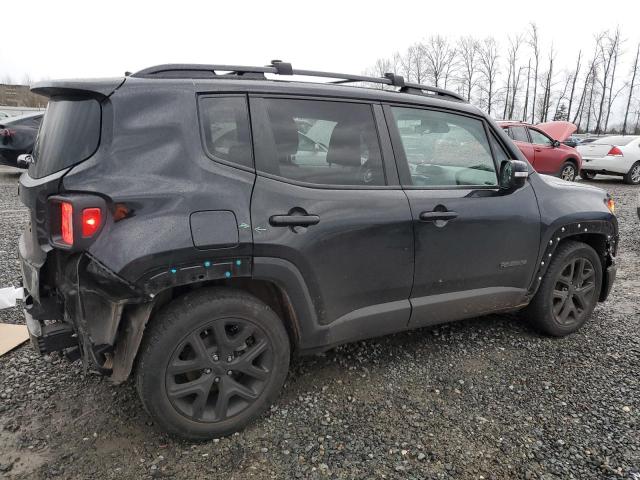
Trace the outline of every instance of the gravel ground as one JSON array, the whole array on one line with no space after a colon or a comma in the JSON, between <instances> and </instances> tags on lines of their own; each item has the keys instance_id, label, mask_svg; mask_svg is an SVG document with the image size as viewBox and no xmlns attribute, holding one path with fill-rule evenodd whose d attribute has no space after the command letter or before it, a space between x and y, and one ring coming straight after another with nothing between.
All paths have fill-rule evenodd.
<instances>
[{"instance_id":1,"label":"gravel ground","mask_svg":"<svg viewBox=\"0 0 640 480\"><path fill-rule=\"evenodd\" d=\"M580 332L562 340L543 338L530 330L515 316L493 316L347 345L318 356L295 359L282 396L270 411L246 430L231 437L197 445L174 440L159 432L141 407L131 382L115 388L97 374L84 375L78 363L71 364L57 356L39 358L27 344L0 358L0 476L11 478L226 478L473 478L478 479L529 478L611 478L640 479L640 303L640 246L636 208L637 189L612 178L592 182L609 190L616 200L621 228L618 280L608 303L598 305L593 318ZM0 286L12 284L19 275L15 241L27 218L16 196L17 174L0 174ZM19 309L0 310L0 322L22 323Z\"/></svg>"}]
</instances>

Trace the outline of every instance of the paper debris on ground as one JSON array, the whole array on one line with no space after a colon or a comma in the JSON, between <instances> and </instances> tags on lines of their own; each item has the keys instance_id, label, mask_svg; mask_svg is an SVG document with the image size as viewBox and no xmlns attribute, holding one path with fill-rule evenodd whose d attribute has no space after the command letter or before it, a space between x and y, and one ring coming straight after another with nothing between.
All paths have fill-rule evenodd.
<instances>
[{"instance_id":1,"label":"paper debris on ground","mask_svg":"<svg viewBox=\"0 0 640 480\"><path fill-rule=\"evenodd\" d=\"M28 329L25 325L6 324L0 323L0 356L1 356L17 347L29 339Z\"/></svg>"}]
</instances>

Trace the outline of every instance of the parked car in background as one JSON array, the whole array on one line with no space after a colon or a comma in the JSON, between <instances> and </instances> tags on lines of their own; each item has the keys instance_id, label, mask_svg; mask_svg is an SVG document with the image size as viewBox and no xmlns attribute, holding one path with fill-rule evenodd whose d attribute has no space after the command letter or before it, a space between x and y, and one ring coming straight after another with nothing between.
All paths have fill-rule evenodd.
<instances>
[{"instance_id":1,"label":"parked car in background","mask_svg":"<svg viewBox=\"0 0 640 480\"><path fill-rule=\"evenodd\" d=\"M580 144L581 144L581 138L572 135L563 141L561 142L564 144L570 147L575 148Z\"/></svg>"},{"instance_id":2,"label":"parked car in background","mask_svg":"<svg viewBox=\"0 0 640 480\"><path fill-rule=\"evenodd\" d=\"M509 121L502 121L498 123L519 148L537 172L557 176L568 181L574 181L581 168L582 160L578 151L570 146L560 143L569 138L578 128L572 123L563 121L543 123L535 126L523 122Z\"/></svg>"},{"instance_id":3,"label":"parked car in background","mask_svg":"<svg viewBox=\"0 0 640 480\"><path fill-rule=\"evenodd\" d=\"M625 136L610 136L598 138L590 144L578 146L578 150L583 158L583 169L580 174L583 179L593 179L598 174L603 174L623 176L625 183L636 185L640 184L640 136L633 135Z\"/></svg>"},{"instance_id":4,"label":"parked car in background","mask_svg":"<svg viewBox=\"0 0 640 480\"><path fill-rule=\"evenodd\" d=\"M32 152L38 131L45 112L34 113L14 117L4 120L0 120L0 165L6 165L14 167L18 167L17 159L19 155Z\"/></svg>"},{"instance_id":5,"label":"parked car in background","mask_svg":"<svg viewBox=\"0 0 640 480\"><path fill-rule=\"evenodd\" d=\"M581 138L580 145L583 145L591 143L598 139L598 137L590 137L582 139Z\"/></svg>"}]
</instances>

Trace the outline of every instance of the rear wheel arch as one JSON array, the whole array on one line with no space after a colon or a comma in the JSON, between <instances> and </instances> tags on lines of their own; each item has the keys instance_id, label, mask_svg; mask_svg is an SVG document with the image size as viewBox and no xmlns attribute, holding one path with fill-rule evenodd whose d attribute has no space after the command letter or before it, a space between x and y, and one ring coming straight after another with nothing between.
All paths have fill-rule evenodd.
<instances>
[{"instance_id":1,"label":"rear wheel arch","mask_svg":"<svg viewBox=\"0 0 640 480\"><path fill-rule=\"evenodd\" d=\"M127 379L136 363L139 352L140 346L146 337L149 326L161 312L175 301L186 294L208 288L212 288L247 293L269 306L281 320L288 336L291 350L294 351L299 349L303 341L301 329L300 306L295 305L288 290L283 284L272 279L262 279L249 277L229 280L219 280L208 282L199 282L178 287L168 288L155 295L153 301L142 306L135 306L125 311L119 332L116 338L111 379L115 383L120 383ZM299 288L307 288L303 284Z\"/></svg>"}]
</instances>

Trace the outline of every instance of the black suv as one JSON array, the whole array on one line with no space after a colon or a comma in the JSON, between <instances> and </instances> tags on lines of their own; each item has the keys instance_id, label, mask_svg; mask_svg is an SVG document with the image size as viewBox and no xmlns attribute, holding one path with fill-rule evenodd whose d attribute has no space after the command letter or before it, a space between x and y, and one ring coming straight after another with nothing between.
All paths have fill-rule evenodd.
<instances>
[{"instance_id":1,"label":"black suv","mask_svg":"<svg viewBox=\"0 0 640 480\"><path fill-rule=\"evenodd\" d=\"M32 89L50 99L28 170L20 179L19 197L30 210L31 223L18 242L27 297L25 315L34 345L42 352L62 351L122 383L133 371L142 403L163 430L193 440L230 434L257 417L275 400L286 378L291 353L318 352L346 342L487 314L520 310L542 332L560 337L578 329L609 293L614 277L618 231L611 198L602 190L536 174L513 143L492 120L452 92L407 82L393 73L381 78L298 70L278 60L265 67L210 65L163 65L111 80L46 81ZM290 75L332 78L330 83L302 83Z\"/></svg>"}]
</instances>

